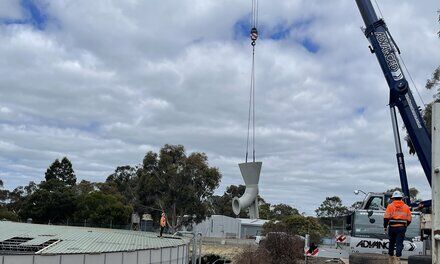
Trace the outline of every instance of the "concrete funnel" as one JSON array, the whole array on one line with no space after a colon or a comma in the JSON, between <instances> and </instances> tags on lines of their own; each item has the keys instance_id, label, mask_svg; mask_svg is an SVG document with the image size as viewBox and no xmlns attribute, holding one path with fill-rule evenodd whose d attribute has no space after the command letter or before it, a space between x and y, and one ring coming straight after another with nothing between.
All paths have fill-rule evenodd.
<instances>
[{"instance_id":1,"label":"concrete funnel","mask_svg":"<svg viewBox=\"0 0 440 264\"><path fill-rule=\"evenodd\" d=\"M242 197L234 197L232 201L232 205L233 211L236 215L239 215L241 210L249 207L250 218L254 219L259 217L258 210L258 203L257 198L259 190L258 189L258 185L262 166L262 162L250 162L238 164L246 186L246 190Z\"/></svg>"},{"instance_id":2,"label":"concrete funnel","mask_svg":"<svg viewBox=\"0 0 440 264\"><path fill-rule=\"evenodd\" d=\"M258 185L261 171L262 163L263 162L250 162L248 163L244 163L238 164L243 178L246 185Z\"/></svg>"}]
</instances>

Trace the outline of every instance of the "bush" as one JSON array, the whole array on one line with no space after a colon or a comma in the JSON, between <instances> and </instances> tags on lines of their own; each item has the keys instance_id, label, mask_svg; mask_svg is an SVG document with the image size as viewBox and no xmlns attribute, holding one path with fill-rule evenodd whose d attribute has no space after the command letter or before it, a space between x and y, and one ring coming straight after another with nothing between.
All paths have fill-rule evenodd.
<instances>
[{"instance_id":1,"label":"bush","mask_svg":"<svg viewBox=\"0 0 440 264\"><path fill-rule=\"evenodd\" d=\"M303 258L304 241L300 237L282 232L273 232L267 234L266 238L262 241L259 247L255 249L251 247L247 248L235 259L236 263L245 264L294 264L299 263Z\"/></svg>"},{"instance_id":2,"label":"bush","mask_svg":"<svg viewBox=\"0 0 440 264\"><path fill-rule=\"evenodd\" d=\"M273 263L270 256L268 252L261 247L255 248L250 246L246 248L234 258L234 263L247 264L266 264Z\"/></svg>"},{"instance_id":3,"label":"bush","mask_svg":"<svg viewBox=\"0 0 440 264\"><path fill-rule=\"evenodd\" d=\"M12 212L7 209L3 207L0 207L0 220L18 221L19 220L17 215L13 212Z\"/></svg>"}]
</instances>

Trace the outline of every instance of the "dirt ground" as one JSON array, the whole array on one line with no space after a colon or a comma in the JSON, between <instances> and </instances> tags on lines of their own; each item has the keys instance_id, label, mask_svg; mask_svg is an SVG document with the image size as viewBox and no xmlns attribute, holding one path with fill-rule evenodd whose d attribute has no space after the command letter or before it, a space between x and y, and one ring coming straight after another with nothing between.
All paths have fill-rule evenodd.
<instances>
[{"instance_id":1,"label":"dirt ground","mask_svg":"<svg viewBox=\"0 0 440 264\"><path fill-rule=\"evenodd\" d=\"M252 246L256 247L257 246L248 243L242 244L235 244L237 243L229 244L226 241L226 245L219 244L215 244L211 243L203 244L202 249L202 255L213 254L221 256L229 260L233 261L234 257L242 252L243 249L247 247ZM338 262L335 258L334 260L326 258L310 258L307 260L307 264L343 264L348 264L348 260ZM407 261L403 260L402 259L401 264L407 264ZM301 264L306 264L304 260ZM234 264L239 264L237 263L231 262Z\"/></svg>"},{"instance_id":2,"label":"dirt ground","mask_svg":"<svg viewBox=\"0 0 440 264\"><path fill-rule=\"evenodd\" d=\"M208 254L215 254L223 257L232 261L236 255L240 254L243 249L244 248L250 246L248 245L220 245L206 244L208 245L203 245L202 249L202 253L203 255ZM343 262L339 262L337 261L331 262L330 259L322 258L312 258L308 259L307 264L320 264L337 263L343 264ZM304 260L303 264L307 263ZM236 263L232 262L232 263L237 264L239 263Z\"/></svg>"},{"instance_id":3,"label":"dirt ground","mask_svg":"<svg viewBox=\"0 0 440 264\"><path fill-rule=\"evenodd\" d=\"M204 255L213 254L218 255L230 260L233 260L235 256L239 254L243 249L246 245L241 246L233 245L218 245L208 244L202 246L202 255Z\"/></svg>"}]
</instances>

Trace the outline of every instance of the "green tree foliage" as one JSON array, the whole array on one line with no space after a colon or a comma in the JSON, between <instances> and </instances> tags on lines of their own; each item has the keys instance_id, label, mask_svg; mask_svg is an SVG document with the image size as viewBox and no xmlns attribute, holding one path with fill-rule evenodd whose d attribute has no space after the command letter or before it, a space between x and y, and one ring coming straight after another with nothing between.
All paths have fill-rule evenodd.
<instances>
[{"instance_id":1,"label":"green tree foliage","mask_svg":"<svg viewBox=\"0 0 440 264\"><path fill-rule=\"evenodd\" d=\"M259 200L259 217L260 219L271 220L271 204L266 202L263 198L260 197Z\"/></svg>"},{"instance_id":2,"label":"green tree foliage","mask_svg":"<svg viewBox=\"0 0 440 264\"><path fill-rule=\"evenodd\" d=\"M440 65L433 73L431 79L428 79L426 83L426 88L429 90L435 89L440 87ZM439 94L437 92L436 97L437 100L439 98Z\"/></svg>"},{"instance_id":3,"label":"green tree foliage","mask_svg":"<svg viewBox=\"0 0 440 264\"><path fill-rule=\"evenodd\" d=\"M410 200L413 202L419 201L419 199L417 197L419 193L419 191L414 187L413 187L409 189L410 196ZM390 189L385 192L390 193L391 193L395 191L399 191L402 192L402 189L400 187L397 187Z\"/></svg>"},{"instance_id":4,"label":"green tree foliage","mask_svg":"<svg viewBox=\"0 0 440 264\"><path fill-rule=\"evenodd\" d=\"M312 217L308 217L300 215L291 215L287 217L280 221L272 221L268 222L263 225L263 235L272 232L284 232L290 234L304 236L309 233L312 242L319 243L322 237L328 233L328 229L317 220L319 219Z\"/></svg>"},{"instance_id":5,"label":"green tree foliage","mask_svg":"<svg viewBox=\"0 0 440 264\"><path fill-rule=\"evenodd\" d=\"M272 204L266 203L263 199L261 203L260 201L260 218L270 220L282 220L290 216L295 215L300 215L298 210L289 205L280 203L281 204L270 205Z\"/></svg>"},{"instance_id":6,"label":"green tree foliage","mask_svg":"<svg viewBox=\"0 0 440 264\"><path fill-rule=\"evenodd\" d=\"M326 198L322 203L319 208L318 207L315 211L318 217L331 218L335 218L347 215L348 211L348 208L342 204L342 200L337 196L332 196L334 197L326 197Z\"/></svg>"},{"instance_id":7,"label":"green tree foliage","mask_svg":"<svg viewBox=\"0 0 440 264\"><path fill-rule=\"evenodd\" d=\"M232 199L235 197L240 197L244 194L246 187L245 185L231 185L226 188L226 190L222 196L214 195L211 200L212 202L212 214L223 215L233 217L245 218L249 217L249 210L242 210L238 216L233 213L232 206ZM273 216L274 214L271 208L271 205L264 200L261 196L258 196L259 206L259 211L260 219L275 219Z\"/></svg>"},{"instance_id":8,"label":"green tree foliage","mask_svg":"<svg viewBox=\"0 0 440 264\"><path fill-rule=\"evenodd\" d=\"M131 203L135 203L136 197L136 186L138 182L137 175L137 168L127 165L117 167L114 173L109 176L106 180L107 183L114 183L118 192L123 195L127 202Z\"/></svg>"},{"instance_id":9,"label":"green tree foliage","mask_svg":"<svg viewBox=\"0 0 440 264\"><path fill-rule=\"evenodd\" d=\"M147 152L140 167L120 166L103 182L94 183L84 180L77 184L74 170L70 161L65 156L61 161L57 159L50 165L45 174L44 181L38 184L31 182L26 186L20 186L7 193L7 198L2 197L3 191L0 186L0 209L3 201L7 210L18 216L23 221L31 217L35 223L70 223L87 221L88 224L107 226L111 223L115 225L124 225L129 223L131 214L134 210L139 214L148 213L152 214L157 223L163 209L167 214L169 223L174 229L189 222L201 222L210 212L213 193L220 183L221 175L217 168L209 167L207 155L197 152L187 155L182 145L166 145L157 153ZM0 218L5 214L0 213Z\"/></svg>"},{"instance_id":10,"label":"green tree foliage","mask_svg":"<svg viewBox=\"0 0 440 264\"><path fill-rule=\"evenodd\" d=\"M8 191L3 189L4 185L3 187L3 182L0 178L0 206L6 205L5 204L8 197Z\"/></svg>"},{"instance_id":11,"label":"green tree foliage","mask_svg":"<svg viewBox=\"0 0 440 264\"><path fill-rule=\"evenodd\" d=\"M50 165L45 174L45 180L38 185L31 181L27 187L20 186L13 190L9 195L10 203L10 207L18 214L20 218L24 220L32 218L34 222L41 223L64 223L71 219L76 209L78 195L76 189L76 177L71 162L65 157L60 161L56 160Z\"/></svg>"},{"instance_id":12,"label":"green tree foliage","mask_svg":"<svg viewBox=\"0 0 440 264\"><path fill-rule=\"evenodd\" d=\"M36 190L38 188L36 183L32 181L26 186L20 186L16 187L13 191L9 191L8 194L9 203L7 205L8 209L16 214L20 214L20 212L24 205L27 201L28 197L33 194Z\"/></svg>"},{"instance_id":13,"label":"green tree foliage","mask_svg":"<svg viewBox=\"0 0 440 264\"><path fill-rule=\"evenodd\" d=\"M295 216L299 215L299 213L297 209L290 206L286 204L284 204L280 203L282 204L277 204L272 207L270 211L270 220L280 220L291 217L291 216Z\"/></svg>"},{"instance_id":14,"label":"green tree foliage","mask_svg":"<svg viewBox=\"0 0 440 264\"><path fill-rule=\"evenodd\" d=\"M206 218L209 212L211 198L221 179L221 175L217 168L209 167L207 156L203 153L194 152L187 156L184 147L180 145L165 145L158 154L151 152L147 153L143 161L142 166L139 171L138 200L137 208L142 210L145 209L153 209L153 216L158 222L158 217L160 213L157 209L163 210L167 213L168 221L172 228L176 228L186 223L186 221L199 222Z\"/></svg>"},{"instance_id":15,"label":"green tree foliage","mask_svg":"<svg viewBox=\"0 0 440 264\"><path fill-rule=\"evenodd\" d=\"M8 191L3 189L3 182L0 178L0 220L12 220L14 221L18 220L18 216L16 214L9 210L6 204L8 197Z\"/></svg>"},{"instance_id":16,"label":"green tree foliage","mask_svg":"<svg viewBox=\"0 0 440 264\"><path fill-rule=\"evenodd\" d=\"M245 185L231 185L226 188L226 190L222 196L213 196L212 201L212 206L214 210L214 214L221 215L223 215L231 217L237 217L233 212L232 207L232 199L235 197L241 197L244 193L246 188ZM245 218L248 216L248 212L244 210L242 210L238 216L238 217L243 218Z\"/></svg>"},{"instance_id":17,"label":"green tree foliage","mask_svg":"<svg viewBox=\"0 0 440 264\"><path fill-rule=\"evenodd\" d=\"M363 203L363 201L357 201L355 202L351 205L350 210L356 209L360 209Z\"/></svg>"},{"instance_id":18,"label":"green tree foliage","mask_svg":"<svg viewBox=\"0 0 440 264\"><path fill-rule=\"evenodd\" d=\"M23 219L31 218L38 223L63 223L72 218L73 215L76 210L77 195L73 187L70 186L61 181L52 179L52 180L41 182L37 189L30 195L26 197L23 201L19 215Z\"/></svg>"},{"instance_id":19,"label":"green tree foliage","mask_svg":"<svg viewBox=\"0 0 440 264\"><path fill-rule=\"evenodd\" d=\"M95 189L96 184L95 184L91 182L86 180L82 180L79 184L77 184L76 188L77 192L79 195L83 195L88 194L94 191Z\"/></svg>"},{"instance_id":20,"label":"green tree foliage","mask_svg":"<svg viewBox=\"0 0 440 264\"><path fill-rule=\"evenodd\" d=\"M98 191L92 191L92 192L83 194L79 196L77 206L78 209L75 213L74 217L76 222L86 222L91 224L108 226L108 224L115 225L125 225L130 223L130 216L132 212L132 207L124 204L123 202L124 198L120 195L119 196L111 195Z\"/></svg>"},{"instance_id":21,"label":"green tree foliage","mask_svg":"<svg viewBox=\"0 0 440 264\"><path fill-rule=\"evenodd\" d=\"M47 170L45 174L45 177L46 181L57 180L61 181L67 185L72 186L76 185L76 176L73 169L72 165L70 161L67 157L64 157L61 161L61 162L57 159L53 162Z\"/></svg>"},{"instance_id":22,"label":"green tree foliage","mask_svg":"<svg viewBox=\"0 0 440 264\"><path fill-rule=\"evenodd\" d=\"M342 200L336 196L331 197L327 197L322 203L315 211L320 221L328 227L332 228L337 227L341 227L344 222L344 218L349 212L347 207L342 204Z\"/></svg>"}]
</instances>

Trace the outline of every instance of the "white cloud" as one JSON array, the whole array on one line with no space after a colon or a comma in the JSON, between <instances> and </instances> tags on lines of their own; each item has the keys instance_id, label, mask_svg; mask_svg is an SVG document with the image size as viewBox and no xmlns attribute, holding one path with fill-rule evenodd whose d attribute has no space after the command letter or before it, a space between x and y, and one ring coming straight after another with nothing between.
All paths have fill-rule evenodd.
<instances>
[{"instance_id":1,"label":"white cloud","mask_svg":"<svg viewBox=\"0 0 440 264\"><path fill-rule=\"evenodd\" d=\"M96 181L102 180L119 165L140 163L147 150L158 150L164 143L183 144L190 151L203 151L208 154L211 164L219 167L224 175L219 193L228 185L243 183L236 164L244 160L250 66L250 41L237 36L235 26L249 15L250 6L245 2L196 0L190 1L85 1L42 1L45 13L50 19L43 31L29 25L0 25L0 76L0 176L9 188L41 179L47 166L56 158L66 155L71 159L79 177ZM352 190L380 191L399 185L388 107L388 88L375 58L368 51L368 43L360 29L362 21L354 2L342 0L328 1L260 1L260 24L263 37L257 42L257 158L264 162L261 183L261 195L270 202L292 204L311 215L325 196L340 195L348 205L358 198L352 195ZM405 57L425 100L429 101L431 94L421 88L439 62L436 16L438 5L434 0L427 1L423 6L409 1L394 0L381 3L388 24ZM421 190L424 197L429 199L429 191L417 158L407 155L409 182ZM266 38L281 28L290 28L286 38L277 40ZM320 48L316 53L311 53L300 43L306 39Z\"/></svg>"}]
</instances>

